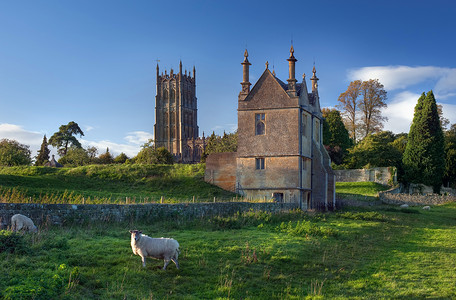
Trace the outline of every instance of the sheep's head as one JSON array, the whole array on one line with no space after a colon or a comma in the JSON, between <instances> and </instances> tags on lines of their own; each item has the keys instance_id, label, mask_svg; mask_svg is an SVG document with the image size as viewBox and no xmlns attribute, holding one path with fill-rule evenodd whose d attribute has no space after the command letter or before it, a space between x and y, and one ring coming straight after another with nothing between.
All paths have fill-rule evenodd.
<instances>
[{"instance_id":1,"label":"sheep's head","mask_svg":"<svg viewBox=\"0 0 456 300\"><path fill-rule=\"evenodd\" d=\"M139 239L140 239L141 235L142 232L138 230L130 230L131 236L131 238L135 240L136 243Z\"/></svg>"}]
</instances>

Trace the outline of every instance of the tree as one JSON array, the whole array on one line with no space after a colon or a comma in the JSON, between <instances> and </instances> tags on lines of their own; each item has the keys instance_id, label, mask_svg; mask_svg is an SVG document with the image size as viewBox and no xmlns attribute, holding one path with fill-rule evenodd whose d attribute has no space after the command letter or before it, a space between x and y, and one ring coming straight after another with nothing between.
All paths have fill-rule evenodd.
<instances>
[{"instance_id":1,"label":"tree","mask_svg":"<svg viewBox=\"0 0 456 300\"><path fill-rule=\"evenodd\" d=\"M114 158L114 163L118 164L122 164L126 162L129 159L128 156L124 153L123 152L118 155L118 156Z\"/></svg>"},{"instance_id":2,"label":"tree","mask_svg":"<svg viewBox=\"0 0 456 300\"><path fill-rule=\"evenodd\" d=\"M114 163L114 159L110 152L109 153L109 148L107 148L105 153L101 154L100 155L98 158L98 163L103 164L110 164Z\"/></svg>"},{"instance_id":3,"label":"tree","mask_svg":"<svg viewBox=\"0 0 456 300\"><path fill-rule=\"evenodd\" d=\"M227 134L225 131L222 137L216 135L214 131L210 137L206 139L206 147L202 156L202 162L206 161L207 156L213 153L229 152L233 152L237 151L237 139L238 135L236 130L236 132Z\"/></svg>"},{"instance_id":4,"label":"tree","mask_svg":"<svg viewBox=\"0 0 456 300\"><path fill-rule=\"evenodd\" d=\"M68 148L66 155L61 157L58 161L61 164L67 167L72 167L88 165L88 164L92 163L92 160L91 160L87 151L81 147L72 146Z\"/></svg>"},{"instance_id":5,"label":"tree","mask_svg":"<svg viewBox=\"0 0 456 300\"><path fill-rule=\"evenodd\" d=\"M93 147L88 147L87 149L87 153L89 158L92 163L96 163L97 159L98 149L96 147L92 146Z\"/></svg>"},{"instance_id":6,"label":"tree","mask_svg":"<svg viewBox=\"0 0 456 300\"><path fill-rule=\"evenodd\" d=\"M0 142L0 166L13 166L26 165L30 165L32 161L31 158L31 152L28 145L21 144L15 140L3 139Z\"/></svg>"},{"instance_id":7,"label":"tree","mask_svg":"<svg viewBox=\"0 0 456 300\"><path fill-rule=\"evenodd\" d=\"M453 124L448 131L445 132L445 169L444 176L443 180L445 184L454 188L456 187L456 124Z\"/></svg>"},{"instance_id":8,"label":"tree","mask_svg":"<svg viewBox=\"0 0 456 300\"><path fill-rule=\"evenodd\" d=\"M143 145L141 150L134 159L135 162L141 164L173 164L174 160L173 156L165 147L155 148L153 144L153 140L149 140L148 142Z\"/></svg>"},{"instance_id":9,"label":"tree","mask_svg":"<svg viewBox=\"0 0 456 300\"><path fill-rule=\"evenodd\" d=\"M356 142L357 138L357 121L358 103L358 99L360 92L362 81L360 80L355 80L350 83L346 91L341 94L337 100L341 103L337 107L341 110L344 118L344 122L350 133L351 138Z\"/></svg>"},{"instance_id":10,"label":"tree","mask_svg":"<svg viewBox=\"0 0 456 300\"><path fill-rule=\"evenodd\" d=\"M381 109L387 107L386 101L387 97L387 93L384 89L384 86L376 79L370 79L370 80L362 82L361 86L360 93L362 97L359 106L362 116L360 120L360 129L364 136L365 137L373 133L380 132L383 127L383 122L387 120L387 118L381 115Z\"/></svg>"},{"instance_id":11,"label":"tree","mask_svg":"<svg viewBox=\"0 0 456 300\"><path fill-rule=\"evenodd\" d=\"M66 155L69 147L72 146L79 148L82 147L80 143L75 136L76 135L84 136L83 132L80 128L78 124L72 121L65 125L61 125L58 132L54 133L49 140L49 144L50 144L58 149L58 153L62 156Z\"/></svg>"},{"instance_id":12,"label":"tree","mask_svg":"<svg viewBox=\"0 0 456 300\"><path fill-rule=\"evenodd\" d=\"M331 158L332 162L339 165L343 162L343 159L346 154L348 149L353 145L352 141L349 136L349 134L343 122L339 111L335 109L322 108L322 111L324 119L323 124L323 143Z\"/></svg>"},{"instance_id":13,"label":"tree","mask_svg":"<svg viewBox=\"0 0 456 300\"><path fill-rule=\"evenodd\" d=\"M403 162L405 174L404 178L407 183L419 183L432 186L435 193L439 193L442 183L442 179L445 168L444 149L444 138L441 126L436 103L433 92L429 91L426 96L424 92L418 100L415 110L413 120L408 137L408 141L403 158Z\"/></svg>"},{"instance_id":14,"label":"tree","mask_svg":"<svg viewBox=\"0 0 456 300\"><path fill-rule=\"evenodd\" d=\"M351 138L353 139L356 144L360 137L365 137L372 133L380 132L383 127L383 122L387 120L387 118L381 115L381 109L387 106L386 102L387 93L384 89L384 86L376 79L371 79L367 81L356 80L350 83L350 84L346 91L341 94L338 99L340 104L336 106L341 110L344 122L350 133Z\"/></svg>"},{"instance_id":15,"label":"tree","mask_svg":"<svg viewBox=\"0 0 456 300\"><path fill-rule=\"evenodd\" d=\"M353 148L349 150L349 152L345 166L348 168L353 169L377 167L387 167L394 166L399 168L401 164L402 154L394 145L395 135L389 131L385 131L373 134L366 137Z\"/></svg>"},{"instance_id":16,"label":"tree","mask_svg":"<svg viewBox=\"0 0 456 300\"><path fill-rule=\"evenodd\" d=\"M49 153L50 155L50 151L48 148L48 144L47 140L46 135L44 135L40 150L38 150L38 156L37 154L35 165L38 166L42 166L47 162L48 162L50 158Z\"/></svg>"}]
</instances>

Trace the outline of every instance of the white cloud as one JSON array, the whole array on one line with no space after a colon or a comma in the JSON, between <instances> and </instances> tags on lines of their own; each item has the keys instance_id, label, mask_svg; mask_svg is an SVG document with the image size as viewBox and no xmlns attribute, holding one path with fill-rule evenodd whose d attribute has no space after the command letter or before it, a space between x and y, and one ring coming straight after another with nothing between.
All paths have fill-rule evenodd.
<instances>
[{"instance_id":1,"label":"white cloud","mask_svg":"<svg viewBox=\"0 0 456 300\"><path fill-rule=\"evenodd\" d=\"M85 127L85 132L89 132L93 130L94 129L95 129L93 126L87 125Z\"/></svg>"},{"instance_id":2,"label":"white cloud","mask_svg":"<svg viewBox=\"0 0 456 300\"><path fill-rule=\"evenodd\" d=\"M108 147L110 152L114 156L118 155L122 152L126 154L129 158L136 156L140 149L140 145L136 145L122 144L112 142L107 140L97 141L90 141L82 139L80 141L84 148L92 147L96 147L98 150L98 154L101 154L105 152Z\"/></svg>"},{"instance_id":3,"label":"white cloud","mask_svg":"<svg viewBox=\"0 0 456 300\"><path fill-rule=\"evenodd\" d=\"M44 134L39 132L25 130L22 126L13 124L4 123L0 125L0 139L6 139L15 140L22 144L30 146L30 150L32 151L32 156L36 156L36 151L40 148L43 138Z\"/></svg>"},{"instance_id":4,"label":"white cloud","mask_svg":"<svg viewBox=\"0 0 456 300\"><path fill-rule=\"evenodd\" d=\"M434 93L439 96L440 99L444 99L456 95L456 68L446 68L431 66L409 67L411 66L376 66L374 67L367 67L351 70L348 73L348 78L350 81L358 79L364 80L377 79L384 85L386 90L391 91L399 89L406 89L412 86L422 83L426 83L426 86L429 86L429 82L432 82Z\"/></svg>"},{"instance_id":5,"label":"white cloud","mask_svg":"<svg viewBox=\"0 0 456 300\"><path fill-rule=\"evenodd\" d=\"M228 133L232 133L236 131L237 129L237 124L233 124L231 123L229 124L217 125L211 128L211 130L215 132L218 135L222 135L224 131L225 132ZM212 134L212 132L208 133L205 133L206 136L208 136Z\"/></svg>"},{"instance_id":6,"label":"white cloud","mask_svg":"<svg viewBox=\"0 0 456 300\"><path fill-rule=\"evenodd\" d=\"M396 95L388 105L388 107L383 110L382 114L389 119L385 124L384 130L388 130L397 133L403 132L408 133L413 119L414 112L414 108L420 95L406 91Z\"/></svg>"},{"instance_id":7,"label":"white cloud","mask_svg":"<svg viewBox=\"0 0 456 300\"><path fill-rule=\"evenodd\" d=\"M150 139L153 139L153 134L142 131L129 132L125 138L126 143L116 143L108 140L96 141L92 141L84 139L79 139L84 148L91 147L96 147L99 151L99 153L104 153L108 147L110 152L115 156L123 152L130 157L135 157L140 150L142 145ZM41 146L42 141L44 134L39 132L29 131L23 128L19 125L4 123L0 125L0 139L10 139L15 140L25 145L29 145L32 152L32 157L36 156L37 152ZM54 148L50 147L51 153L56 154Z\"/></svg>"},{"instance_id":8,"label":"white cloud","mask_svg":"<svg viewBox=\"0 0 456 300\"><path fill-rule=\"evenodd\" d=\"M426 92L432 89L438 103L443 105L443 115L450 120L451 123L456 123L456 105L441 102L442 100L455 102L456 93L456 68L446 68L431 66L409 67L411 66L377 66L373 67L365 67L348 71L348 80L360 80L378 79L384 86L388 93L391 97L387 108L383 110L383 115L389 118L385 125L385 130L390 130L396 133L403 132L408 132L413 118L414 108L421 93Z\"/></svg>"},{"instance_id":9,"label":"white cloud","mask_svg":"<svg viewBox=\"0 0 456 300\"><path fill-rule=\"evenodd\" d=\"M154 135L151 133L143 131L136 131L134 132L130 132L125 138L125 140L132 144L141 145L147 142L148 142L149 139L154 139Z\"/></svg>"}]
</instances>

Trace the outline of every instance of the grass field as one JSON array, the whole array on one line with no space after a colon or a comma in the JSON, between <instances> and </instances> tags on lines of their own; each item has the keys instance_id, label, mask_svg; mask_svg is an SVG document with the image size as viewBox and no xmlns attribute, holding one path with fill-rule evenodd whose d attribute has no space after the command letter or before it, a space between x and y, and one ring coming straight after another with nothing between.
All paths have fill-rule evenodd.
<instances>
[{"instance_id":1,"label":"grass field","mask_svg":"<svg viewBox=\"0 0 456 300\"><path fill-rule=\"evenodd\" d=\"M215 186L208 184L202 180L204 173L205 164L188 165L176 164L174 165L93 165L74 168L18 167L0 167L0 199L5 202L63 203L79 204L83 202L87 204L110 203L125 203L126 199L131 203L159 202L163 196L165 203L192 201L194 196L196 202L213 201L214 197L225 201L234 198L235 194L223 190Z\"/></svg>"},{"instance_id":2,"label":"grass field","mask_svg":"<svg viewBox=\"0 0 456 300\"><path fill-rule=\"evenodd\" d=\"M5 232L0 233L0 286L1 296L6 299L226 299L292 299L315 298L325 299L434 298L456 298L456 204L433 207L429 212L414 208L403 210L389 206L378 206L368 210L359 208L333 213L309 215L302 212L293 212L276 215L252 212L241 215L183 223L178 220L164 220L158 223L116 224L91 224L83 227L77 226L41 228L38 234L15 235ZM171 263L166 271L161 271L162 261L148 259L146 269L142 268L140 257L131 254L129 229L139 229L151 236L168 236L177 239L181 246L180 271Z\"/></svg>"},{"instance_id":3,"label":"grass field","mask_svg":"<svg viewBox=\"0 0 456 300\"><path fill-rule=\"evenodd\" d=\"M456 203L446 205L433 207L428 211L413 207L406 209L384 205L365 208L352 208L337 212L321 214L296 211L274 215L262 212L248 212L241 215L184 221L179 218L157 222L76 224L58 227L43 225L38 233L20 235L0 230L0 298L10 299L269 299L389 299L456 298ZM202 169L200 165L188 166L92 166L70 169L54 169L33 167L0 169L0 183L3 196L14 190L11 197L35 197L45 202L60 201L65 198L78 202L82 196L94 199L115 202L123 197L159 199L161 193L167 193L169 201L183 201L193 193L199 195L232 197L201 181ZM171 263L166 271L161 271L162 261L147 259L147 268L142 268L140 257L132 255L129 229L139 229L150 236L159 237L165 236L177 239L181 245L180 271ZM338 196L368 201L376 199L376 193L386 187L370 183L336 183Z\"/></svg>"}]
</instances>

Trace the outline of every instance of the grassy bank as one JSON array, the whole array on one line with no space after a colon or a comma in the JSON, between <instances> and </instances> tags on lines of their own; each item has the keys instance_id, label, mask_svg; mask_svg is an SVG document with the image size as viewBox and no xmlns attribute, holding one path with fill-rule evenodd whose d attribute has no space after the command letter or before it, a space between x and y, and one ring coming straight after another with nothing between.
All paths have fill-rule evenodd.
<instances>
[{"instance_id":1,"label":"grassy bank","mask_svg":"<svg viewBox=\"0 0 456 300\"><path fill-rule=\"evenodd\" d=\"M449 204L426 211L413 208L405 211L389 206L381 206L367 210L359 208L335 213L311 215L301 212L293 212L276 215L252 212L241 215L182 223L178 220L163 220L157 223L92 224L85 227L78 226L41 228L39 233L20 236L0 252L0 296L9 299L27 298L44 299L58 298L67 299L286 299L320 298L324 299L435 298L452 298L456 296L456 205ZM166 272L161 270L162 262L148 258L146 269L142 268L140 258L131 253L128 229L140 229L150 236L168 236L176 238L181 246L180 271L172 263ZM0 238L14 240L8 233L1 233Z\"/></svg>"},{"instance_id":2,"label":"grassy bank","mask_svg":"<svg viewBox=\"0 0 456 300\"><path fill-rule=\"evenodd\" d=\"M377 199L378 192L388 190L390 187L374 182L336 182L336 191L338 199L349 199L361 201L376 201Z\"/></svg>"},{"instance_id":3,"label":"grassy bank","mask_svg":"<svg viewBox=\"0 0 456 300\"><path fill-rule=\"evenodd\" d=\"M204 164L188 165L176 164L174 165L95 165L72 168L20 167L0 167L0 197L3 202L65 203L125 203L126 199L131 203L138 203L159 202L163 196L165 203L192 201L194 196L196 202L211 201L215 197L221 200L232 199L235 195L212 185L205 183L202 179L204 175Z\"/></svg>"}]
</instances>

